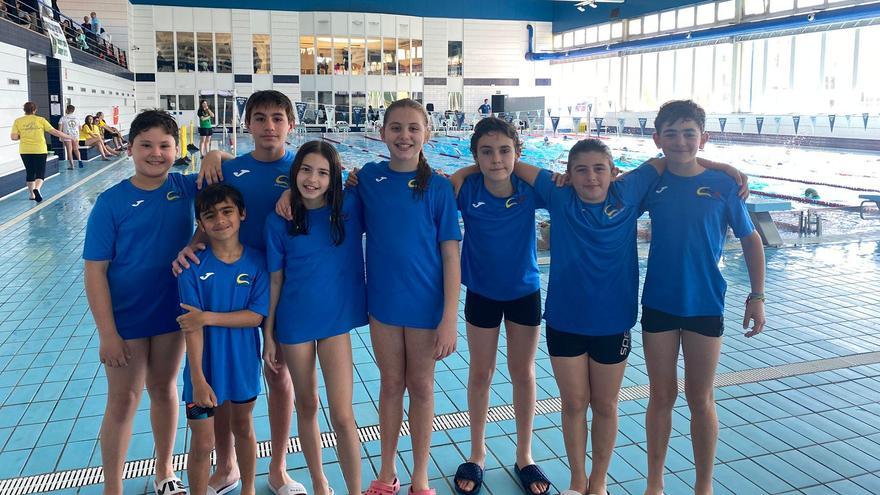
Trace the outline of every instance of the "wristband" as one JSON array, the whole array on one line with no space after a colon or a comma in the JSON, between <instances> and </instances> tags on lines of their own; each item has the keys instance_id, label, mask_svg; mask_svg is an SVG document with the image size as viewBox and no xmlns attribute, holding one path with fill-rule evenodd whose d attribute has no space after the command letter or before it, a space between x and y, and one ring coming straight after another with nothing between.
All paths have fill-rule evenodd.
<instances>
[{"instance_id":1,"label":"wristband","mask_svg":"<svg viewBox=\"0 0 880 495\"><path fill-rule=\"evenodd\" d=\"M766 298L764 294L762 293L750 293L747 297L746 301L746 305L753 300L758 300L764 302L766 302Z\"/></svg>"}]
</instances>

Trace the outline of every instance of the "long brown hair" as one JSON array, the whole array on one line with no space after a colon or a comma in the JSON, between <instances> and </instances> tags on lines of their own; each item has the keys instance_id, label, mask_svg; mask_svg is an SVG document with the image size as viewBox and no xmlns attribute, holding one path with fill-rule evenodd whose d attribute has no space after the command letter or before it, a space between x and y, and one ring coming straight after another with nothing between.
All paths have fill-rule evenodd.
<instances>
[{"instance_id":1,"label":"long brown hair","mask_svg":"<svg viewBox=\"0 0 880 495\"><path fill-rule=\"evenodd\" d=\"M432 173L432 170L428 163L423 150L420 150L413 191L414 196L418 199L422 197L427 190ZM418 102L408 98L395 101L389 105L384 114L383 127L388 124L390 114L396 109L407 108L416 110L423 116L425 128L428 129L428 115L423 106Z\"/></svg>"},{"instance_id":2,"label":"long brown hair","mask_svg":"<svg viewBox=\"0 0 880 495\"><path fill-rule=\"evenodd\" d=\"M290 192L290 202L293 219L289 224L288 232L292 236L309 234L308 210L296 185L296 179L305 157L313 153L323 156L328 162L330 166L330 182L327 190L324 194L326 204L330 207L331 239L335 247L343 243L345 237L343 212L342 171L341 159L333 146L325 141L313 140L304 144L298 149L289 172Z\"/></svg>"}]
</instances>

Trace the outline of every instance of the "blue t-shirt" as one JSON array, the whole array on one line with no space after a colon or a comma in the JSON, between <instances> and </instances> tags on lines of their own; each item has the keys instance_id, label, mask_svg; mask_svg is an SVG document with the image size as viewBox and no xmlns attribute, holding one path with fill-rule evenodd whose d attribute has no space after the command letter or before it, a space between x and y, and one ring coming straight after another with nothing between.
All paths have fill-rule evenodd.
<instances>
[{"instance_id":1,"label":"blue t-shirt","mask_svg":"<svg viewBox=\"0 0 880 495\"><path fill-rule=\"evenodd\" d=\"M179 250L189 242L194 230L193 200L196 194L195 175L185 176L172 172L161 187L151 191L142 190L134 186L128 178L98 195L87 224L83 255L85 261L110 261L107 272L114 318L119 335L124 339L144 338L180 330L175 318L179 315L177 284L170 267Z\"/></svg>"},{"instance_id":2,"label":"blue t-shirt","mask_svg":"<svg viewBox=\"0 0 880 495\"><path fill-rule=\"evenodd\" d=\"M245 246L240 259L230 264L217 259L210 248L198 253L201 263L186 270L179 276L178 283L181 302L205 311L224 313L247 310L266 316L269 308L269 278L265 268L266 262L263 253L253 247ZM204 376L216 395L218 406L227 400L245 401L257 396L261 390L261 356L260 333L258 327L236 328L205 326L204 331L204 347L202 361ZM183 401L187 403L193 403L193 390L188 359L184 371Z\"/></svg>"},{"instance_id":3,"label":"blue t-shirt","mask_svg":"<svg viewBox=\"0 0 880 495\"><path fill-rule=\"evenodd\" d=\"M245 154L223 163L222 168L224 179L223 183L233 186L242 193L246 210L246 218L241 224L239 236L242 243L264 250L265 246L264 226L269 215L274 212L276 203L283 193L290 185L289 172L295 154L287 150L282 158L273 162L262 162L253 158L251 153Z\"/></svg>"},{"instance_id":4,"label":"blue t-shirt","mask_svg":"<svg viewBox=\"0 0 880 495\"><path fill-rule=\"evenodd\" d=\"M269 273L284 269L284 280L275 315L275 335L281 344L294 344L321 339L341 334L368 323L366 304L366 289L364 275L363 236L364 230L361 204L356 195L346 193L343 202L344 240L338 247L332 242L331 209L327 207L308 211L309 234L290 235L289 230L291 223L273 213L266 221L266 246Z\"/></svg>"},{"instance_id":5,"label":"blue t-shirt","mask_svg":"<svg viewBox=\"0 0 880 495\"><path fill-rule=\"evenodd\" d=\"M648 266L641 304L650 308L679 316L722 316L726 286L718 265L723 249L729 225L738 239L750 235L754 228L743 200L738 197L738 187L732 178L720 171L707 170L696 176L690 177L677 176L667 172L648 195L642 207L650 213L652 237L648 260Z\"/></svg>"},{"instance_id":6,"label":"blue t-shirt","mask_svg":"<svg viewBox=\"0 0 880 495\"><path fill-rule=\"evenodd\" d=\"M358 175L359 185L352 189L363 202L367 240L366 244L368 312L384 324L434 330L441 322L444 302L443 273L440 243L449 240L460 240L461 236L453 189L449 180L436 174L431 175L428 188L420 198L416 198L412 186L416 172L398 172L391 170L387 161L366 164Z\"/></svg>"},{"instance_id":7,"label":"blue t-shirt","mask_svg":"<svg viewBox=\"0 0 880 495\"><path fill-rule=\"evenodd\" d=\"M553 181L551 171L542 170L535 183L535 191L547 204L551 215L550 242L551 256L550 273L544 317L548 326L560 331L592 336L621 334L635 325L638 307L638 264L636 238L640 203L659 176L651 165L645 164L611 184L604 203L593 204L582 201L572 186L557 187Z\"/></svg>"},{"instance_id":8,"label":"blue t-shirt","mask_svg":"<svg viewBox=\"0 0 880 495\"><path fill-rule=\"evenodd\" d=\"M481 105L480 106L478 110L479 110L480 114L485 115L487 115L491 113L491 107L489 104L485 103Z\"/></svg>"},{"instance_id":9,"label":"blue t-shirt","mask_svg":"<svg viewBox=\"0 0 880 495\"><path fill-rule=\"evenodd\" d=\"M531 294L541 289L536 253L535 208L545 208L544 202L535 194L534 189L516 176L510 177L515 192L510 197L500 198L493 196L485 187L483 174L477 173L467 177L459 191L457 201L464 223L465 231L462 250L462 283L472 291L482 296L499 301L511 301Z\"/></svg>"}]
</instances>

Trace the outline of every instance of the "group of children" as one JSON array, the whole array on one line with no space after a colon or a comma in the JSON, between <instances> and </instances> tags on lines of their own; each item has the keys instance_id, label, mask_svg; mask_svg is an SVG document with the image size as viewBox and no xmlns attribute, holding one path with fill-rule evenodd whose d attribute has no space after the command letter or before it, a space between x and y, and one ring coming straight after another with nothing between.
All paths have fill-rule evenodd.
<instances>
[{"instance_id":1,"label":"group of children","mask_svg":"<svg viewBox=\"0 0 880 495\"><path fill-rule=\"evenodd\" d=\"M687 403L691 409L697 493L710 493L717 427L711 384L720 353L725 285L717 265L730 225L741 240L752 284L743 323L755 322L747 337L763 327L763 248L745 210L733 167L695 159L706 138L703 111L691 102L669 102L657 114L655 140L666 155L614 180L611 151L599 140L583 140L571 148L565 177L518 162L521 146L515 129L499 119L485 118L477 124L470 146L476 163L448 179L430 169L422 149L430 137L427 112L414 100L399 100L387 108L381 131L390 159L365 165L342 184L342 163L333 146L321 141L306 142L294 156L284 145L294 121L291 100L275 90L252 94L244 116L256 149L240 158L212 152L205 157L199 177L168 173L178 150L176 122L163 111L144 111L131 123L130 135L135 174L100 195L89 219L84 251L86 291L100 337L100 357L108 375L108 401L100 436L106 494L122 493L122 468L141 391L148 387L156 455L156 495L187 492L170 465L179 405L175 381L186 346L183 399L191 432L188 478L192 494L255 493L256 443L251 413L264 376L267 384L272 453L268 483L275 495L305 494L305 487L288 476L285 462L294 403L300 440L315 494L334 494L322 469L317 364L320 360L339 461L348 494L361 493L361 447L352 408L353 364L349 331L369 323L373 354L380 373L379 414L382 464L366 495L396 495L400 489L396 459L407 391L412 458L409 494L430 495L428 468L434 406L434 367L456 350L460 283L467 287L465 310L469 353L468 407L471 420L471 454L454 475L455 491L467 495L480 492L486 458L485 427L501 323L505 324L517 435L514 470L526 493L548 494L553 484L532 459L531 440L535 403L535 359L542 315L539 274L535 249L535 209L547 208L553 221L550 274L545 311L547 345L562 400L562 423L571 476L565 495L603 494L617 429L617 399L638 311L637 219L645 209L651 215L653 234L642 304L642 329L651 388L647 419L649 467L647 494L663 493L663 468L677 388L676 365L679 348L685 353ZM586 476L587 407L593 407L591 474ZM211 450L216 449L216 470L210 474ZM458 211L465 222L462 250Z\"/></svg>"}]
</instances>

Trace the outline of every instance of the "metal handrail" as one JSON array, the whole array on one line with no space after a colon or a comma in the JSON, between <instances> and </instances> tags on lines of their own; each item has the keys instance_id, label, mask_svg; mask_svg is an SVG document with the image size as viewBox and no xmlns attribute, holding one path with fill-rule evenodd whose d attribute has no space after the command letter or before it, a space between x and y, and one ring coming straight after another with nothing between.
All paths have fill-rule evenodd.
<instances>
[{"instance_id":1,"label":"metal handrail","mask_svg":"<svg viewBox=\"0 0 880 495\"><path fill-rule=\"evenodd\" d=\"M70 47L87 53L125 68L128 67L126 51L104 40L97 34L91 31L85 32L78 22L54 9L46 9L51 11L53 17L62 27ZM0 0L0 19L15 23L41 34L46 35L43 25L43 21L37 6L22 0Z\"/></svg>"}]
</instances>

